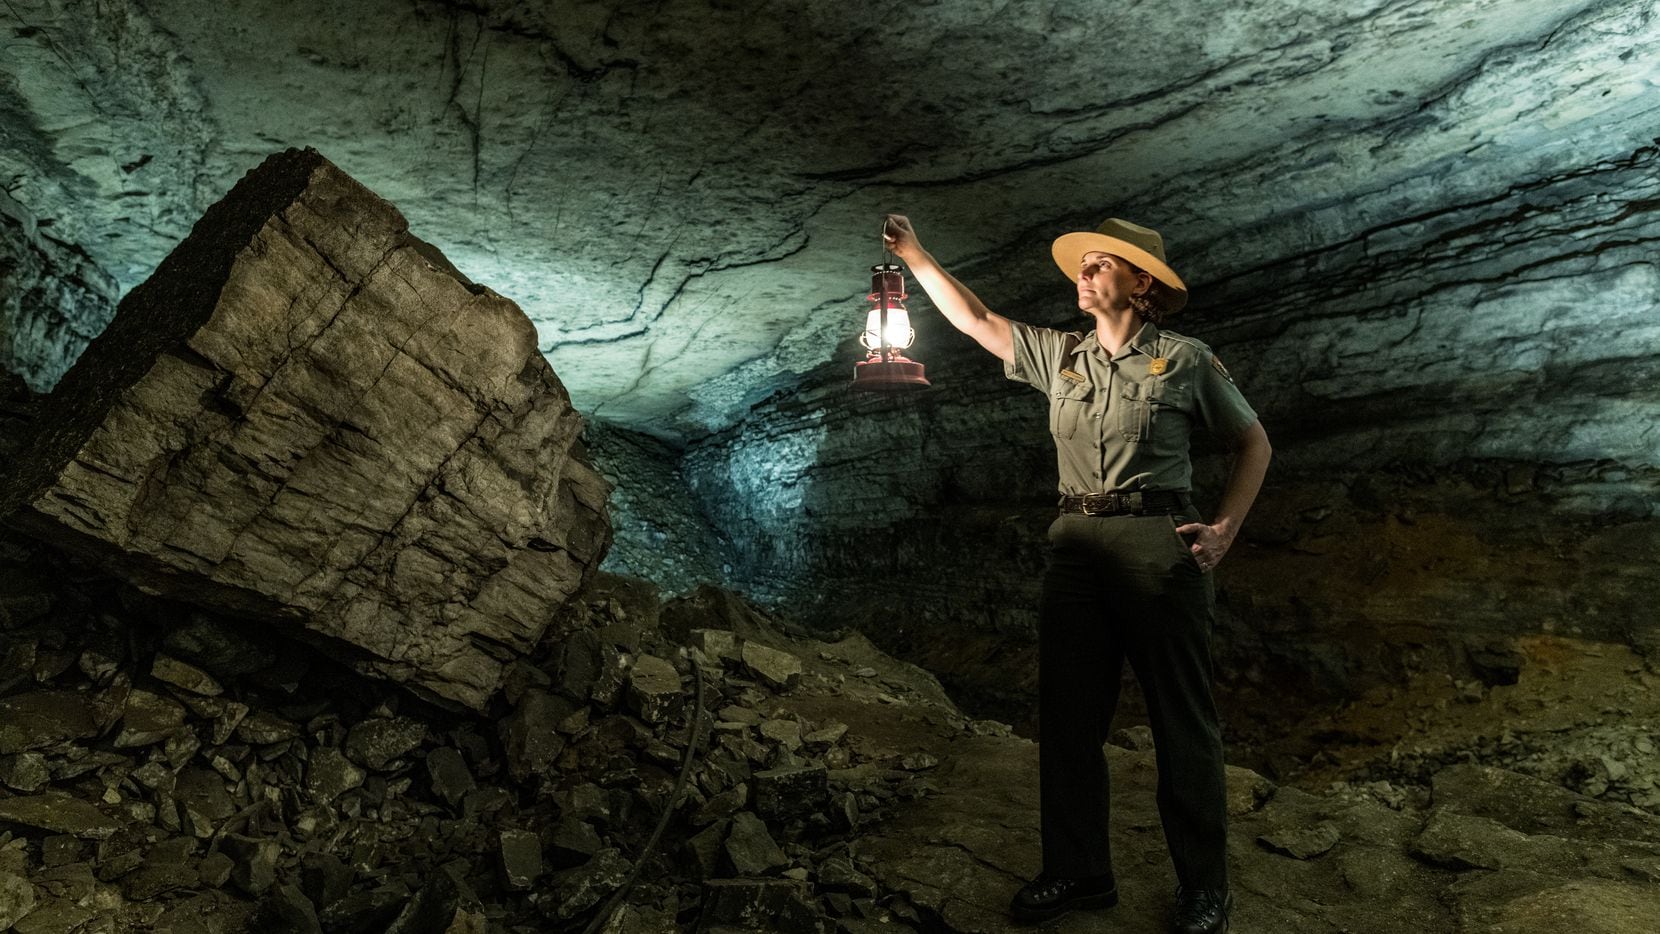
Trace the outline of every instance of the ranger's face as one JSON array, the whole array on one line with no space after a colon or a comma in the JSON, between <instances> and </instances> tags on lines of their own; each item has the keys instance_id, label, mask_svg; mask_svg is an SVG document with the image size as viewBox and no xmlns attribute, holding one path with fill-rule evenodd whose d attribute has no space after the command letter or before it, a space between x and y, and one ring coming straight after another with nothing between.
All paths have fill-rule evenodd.
<instances>
[{"instance_id":1,"label":"ranger's face","mask_svg":"<svg viewBox=\"0 0 1660 934\"><path fill-rule=\"evenodd\" d=\"M1145 291L1151 284L1151 275L1143 271L1133 271L1128 263L1118 256L1099 251L1084 254L1076 281L1079 309L1086 312L1128 309L1130 297Z\"/></svg>"}]
</instances>

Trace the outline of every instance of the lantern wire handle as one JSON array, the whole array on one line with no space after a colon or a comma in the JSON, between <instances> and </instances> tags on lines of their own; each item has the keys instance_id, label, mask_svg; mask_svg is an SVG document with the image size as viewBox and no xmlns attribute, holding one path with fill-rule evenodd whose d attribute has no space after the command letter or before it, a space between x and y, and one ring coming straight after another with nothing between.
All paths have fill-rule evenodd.
<instances>
[{"instance_id":1,"label":"lantern wire handle","mask_svg":"<svg viewBox=\"0 0 1660 934\"><path fill-rule=\"evenodd\" d=\"M878 275L880 302L880 312L879 321L881 356L884 363L888 362L891 358L888 330L888 317L889 309L886 270L882 269ZM889 252L886 246L885 230L887 221L884 214L879 242L881 249L879 266L886 266Z\"/></svg>"}]
</instances>

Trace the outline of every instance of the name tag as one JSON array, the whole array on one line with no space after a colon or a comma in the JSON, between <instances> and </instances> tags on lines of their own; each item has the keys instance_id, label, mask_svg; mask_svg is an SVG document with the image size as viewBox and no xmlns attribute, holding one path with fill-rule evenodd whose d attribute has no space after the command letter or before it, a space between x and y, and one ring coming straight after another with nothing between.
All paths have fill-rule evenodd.
<instances>
[{"instance_id":1,"label":"name tag","mask_svg":"<svg viewBox=\"0 0 1660 934\"><path fill-rule=\"evenodd\" d=\"M1067 380L1080 383L1084 382L1086 378L1083 374L1078 373L1070 369L1062 369L1059 374Z\"/></svg>"}]
</instances>

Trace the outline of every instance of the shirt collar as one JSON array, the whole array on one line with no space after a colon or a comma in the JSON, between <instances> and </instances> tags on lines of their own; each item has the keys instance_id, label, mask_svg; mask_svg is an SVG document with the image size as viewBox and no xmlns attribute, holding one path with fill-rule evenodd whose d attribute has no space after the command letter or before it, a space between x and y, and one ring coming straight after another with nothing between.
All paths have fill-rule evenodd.
<instances>
[{"instance_id":1,"label":"shirt collar","mask_svg":"<svg viewBox=\"0 0 1660 934\"><path fill-rule=\"evenodd\" d=\"M1130 345L1148 356L1156 356L1156 346L1160 333L1159 329L1152 321L1144 321L1142 326L1129 342Z\"/></svg>"},{"instance_id":2,"label":"shirt collar","mask_svg":"<svg viewBox=\"0 0 1660 934\"><path fill-rule=\"evenodd\" d=\"M1141 327L1130 339L1125 346L1139 351L1149 356L1156 356L1156 345L1161 331L1152 321L1144 321ZM1073 349L1073 355L1100 348L1096 335L1096 329L1091 329ZM1120 355L1124 354L1121 348Z\"/></svg>"}]
</instances>

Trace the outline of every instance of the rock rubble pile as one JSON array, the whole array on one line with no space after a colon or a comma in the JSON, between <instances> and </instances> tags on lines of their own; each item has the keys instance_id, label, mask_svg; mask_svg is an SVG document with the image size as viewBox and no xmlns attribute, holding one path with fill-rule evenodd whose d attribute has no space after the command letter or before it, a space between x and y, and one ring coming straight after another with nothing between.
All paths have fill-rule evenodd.
<instances>
[{"instance_id":1,"label":"rock rubble pile","mask_svg":"<svg viewBox=\"0 0 1660 934\"><path fill-rule=\"evenodd\" d=\"M860 635L818 642L725 592L704 587L659 607L649 584L605 574L553 623L538 652L509 666L503 693L483 715L440 708L296 643L150 596L22 538L0 539L0 928L25 934L307 932L772 932L1014 931L1005 907L1015 888L1038 869L1037 747L1000 724L963 718L926 673L882 656ZM1557 934L1565 917L1587 932L1647 934L1660 907L1660 817L1619 800L1620 785L1596 796L1483 761L1452 723L1413 735L1390 778L1368 777L1389 746L1356 740L1374 759L1320 794L1229 767L1230 854L1241 930ZM1114 779L1115 863L1125 900L1111 912L1066 917L1056 931L1159 929L1168 917L1171 877L1155 801L1157 771L1146 728L1130 726L1105 747ZM1510 721L1527 749L1570 757L1608 739L1578 711L1547 707L1548 721ZM1582 689L1615 705L1641 704L1646 669L1611 682L1628 660L1615 656ZM1493 689L1483 703L1498 717L1538 680L1531 654L1517 686ZM1480 704L1401 694L1436 718L1472 716ZM1384 706L1379 722L1417 722Z\"/></svg>"},{"instance_id":2,"label":"rock rubble pile","mask_svg":"<svg viewBox=\"0 0 1660 934\"><path fill-rule=\"evenodd\" d=\"M931 791L928 754L873 759L862 754L846 722L804 720L775 706L809 676L798 655L766 644L776 624L725 593L700 590L660 610L648 584L609 576L557 621L541 652L510 667L503 695L486 718L444 710L389 684L366 679L305 646L235 625L207 611L146 596L77 560L11 536L0 551L0 930L39 934L145 929L170 934L229 932L581 931L603 911L608 932L648 932L766 925L800 931L902 930L915 908L880 885L849 849L850 838ZM672 806L660 845L647 849L654 827ZM675 794L695 729L686 782Z\"/></svg>"}]
</instances>

